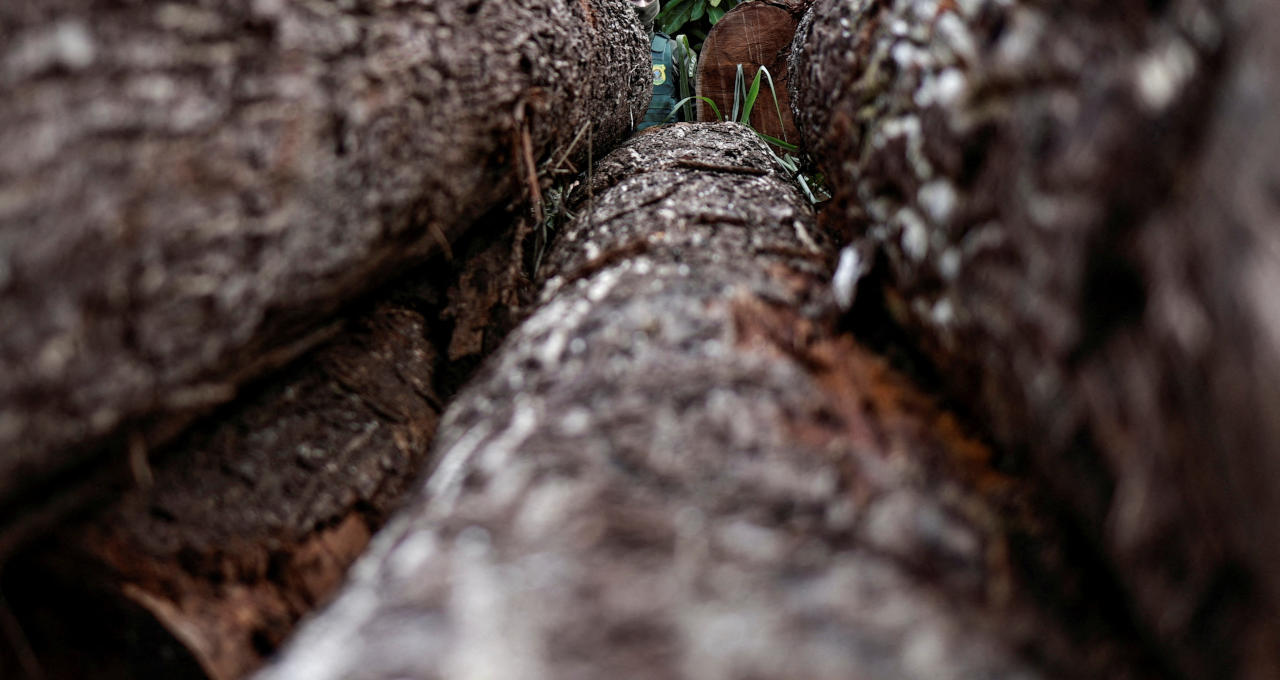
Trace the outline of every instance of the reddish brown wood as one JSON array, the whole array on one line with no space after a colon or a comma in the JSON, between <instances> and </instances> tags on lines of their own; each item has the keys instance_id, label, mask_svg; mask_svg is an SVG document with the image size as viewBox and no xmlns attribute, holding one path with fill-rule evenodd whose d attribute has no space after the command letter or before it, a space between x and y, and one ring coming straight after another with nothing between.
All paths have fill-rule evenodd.
<instances>
[{"instance_id":1,"label":"reddish brown wood","mask_svg":"<svg viewBox=\"0 0 1280 680\"><path fill-rule=\"evenodd\" d=\"M768 81L762 78L760 93L750 119L751 126L758 131L771 136L793 142L799 139L793 120L787 82L790 47L800 16L801 2L762 1L743 3L727 13L713 28L704 44L700 57L697 94L713 100L722 115L728 116L732 113L737 66L742 63L745 87L749 87L759 67L765 66L773 81L773 90L777 97L777 107L769 91ZM698 100L698 121L715 121L715 115L707 104Z\"/></svg>"}]
</instances>

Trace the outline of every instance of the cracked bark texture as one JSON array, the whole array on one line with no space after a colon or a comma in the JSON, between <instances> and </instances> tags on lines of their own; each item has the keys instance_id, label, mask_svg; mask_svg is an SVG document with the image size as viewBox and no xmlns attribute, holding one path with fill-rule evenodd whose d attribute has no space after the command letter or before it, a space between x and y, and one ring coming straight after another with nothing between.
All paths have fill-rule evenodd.
<instances>
[{"instance_id":1,"label":"cracked bark texture","mask_svg":"<svg viewBox=\"0 0 1280 680\"><path fill-rule=\"evenodd\" d=\"M1277 18L1266 3L1177 0L1154 3L825 0L818 3L796 36L791 79L798 126L838 195L829 220L854 234L855 251L877 262L884 305L931 359L953 394L988 424L997 441L1028 460L1107 552L1141 621L1186 677L1280 677L1280 355L1277 306L1280 143Z\"/></svg>"},{"instance_id":2,"label":"cracked bark texture","mask_svg":"<svg viewBox=\"0 0 1280 680\"><path fill-rule=\"evenodd\" d=\"M11 514L20 500L41 500L61 483L51 478L138 433L154 441L171 435L184 414L230 400L237 386L263 368L254 362L292 343L343 302L385 280L404 265L443 250L477 217L526 188L523 145L537 164L576 165L624 137L650 94L645 38L624 0L514 0L507 2L264 0L198 0L158 4L78 0L8 0L0 10L0 319L0 506Z\"/></svg>"},{"instance_id":3,"label":"cracked bark texture","mask_svg":"<svg viewBox=\"0 0 1280 680\"><path fill-rule=\"evenodd\" d=\"M3 591L36 655L34 665L13 655L0 669L4 677L79 678L91 667L96 678L240 678L261 664L302 615L331 596L349 567L421 473L440 412L467 370L499 342L521 278L510 265L513 233L499 216L454 244L456 257L450 262L433 261L364 305L365 313L349 312L336 336L306 358L255 388L252 395L196 428L160 454L145 481L81 521L62 527L14 556L4 570Z\"/></svg>"},{"instance_id":4,"label":"cracked bark texture","mask_svg":"<svg viewBox=\"0 0 1280 680\"><path fill-rule=\"evenodd\" d=\"M594 171L589 201L548 252L541 307L516 330L445 413L434 450L435 468L411 502L373 542L335 602L307 623L260 680L495 677L544 678L946 678L1141 677L1124 634L1090 613L1047 610L1037 597L1082 585L1056 561L1066 559L1050 526L1038 520L1025 484L992 470L989 450L879 361L827 327L828 240L815 227L809 207L747 128L733 124L676 124L641 135L606 157Z\"/></svg>"}]
</instances>

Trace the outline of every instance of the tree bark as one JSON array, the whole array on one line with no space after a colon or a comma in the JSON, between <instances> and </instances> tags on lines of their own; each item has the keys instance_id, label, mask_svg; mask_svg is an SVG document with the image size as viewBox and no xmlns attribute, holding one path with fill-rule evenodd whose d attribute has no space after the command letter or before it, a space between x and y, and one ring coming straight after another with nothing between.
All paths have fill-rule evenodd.
<instances>
[{"instance_id":1,"label":"tree bark","mask_svg":"<svg viewBox=\"0 0 1280 680\"><path fill-rule=\"evenodd\" d=\"M778 139L795 143L799 141L790 104L790 91L787 83L790 49L797 25L804 11L804 3L799 0L760 0L739 5L725 14L709 33L699 56L697 84L697 94L713 100L723 116L732 114L736 78L738 65L742 65L745 86L749 87L761 65L767 69L773 85L763 78L759 95L750 118L750 124L753 129ZM711 108L700 99L697 103L698 120L706 122L718 120Z\"/></svg>"},{"instance_id":2,"label":"tree bark","mask_svg":"<svg viewBox=\"0 0 1280 680\"><path fill-rule=\"evenodd\" d=\"M752 131L734 124L677 124L636 137L594 168L590 201L549 252L540 309L515 331L447 411L436 442L434 472L356 566L339 599L304 627L262 680L481 677L560 678L810 678L1141 677L1126 637L1093 614L1046 604L1083 583L1059 561L1070 559L1022 482L993 470L990 451L881 362L831 330L821 314L829 302L827 244L798 190L781 175Z\"/></svg>"},{"instance_id":3,"label":"tree bark","mask_svg":"<svg viewBox=\"0 0 1280 680\"><path fill-rule=\"evenodd\" d=\"M1275 192L1280 146L1278 20L1264 3L1184 0L1162 3L871 2L820 1L797 35L792 80L799 127L838 195L829 219L854 234L857 253L878 262L885 305L931 359L945 382L989 425L997 441L1028 459L1106 551L1146 629L1162 643L1185 677L1280 678L1280 348L1274 290L1280 278Z\"/></svg>"},{"instance_id":4,"label":"tree bark","mask_svg":"<svg viewBox=\"0 0 1280 680\"><path fill-rule=\"evenodd\" d=\"M520 270L511 265L513 232L492 223L454 244L458 257L425 266L370 304L366 314L351 313L333 340L171 446L152 468L139 464L137 484L109 506L21 551L6 567L3 585L17 622L17 636L3 641L15 647L5 677L81 678L89 667L97 678L240 678L257 667L307 611L329 598L352 563L418 477L444 401L510 324Z\"/></svg>"},{"instance_id":5,"label":"tree bark","mask_svg":"<svg viewBox=\"0 0 1280 680\"><path fill-rule=\"evenodd\" d=\"M0 148L0 319L0 514L8 514L64 484L54 476L140 435L151 444L173 435L187 414L231 399L237 387L261 370L263 356L305 350L307 333L342 303L396 274L404 265L443 250L478 216L534 184L533 175L573 166L626 136L650 95L644 36L624 0L457 2L219 0L155 5L84 0L16 0L0 6Z\"/></svg>"}]
</instances>

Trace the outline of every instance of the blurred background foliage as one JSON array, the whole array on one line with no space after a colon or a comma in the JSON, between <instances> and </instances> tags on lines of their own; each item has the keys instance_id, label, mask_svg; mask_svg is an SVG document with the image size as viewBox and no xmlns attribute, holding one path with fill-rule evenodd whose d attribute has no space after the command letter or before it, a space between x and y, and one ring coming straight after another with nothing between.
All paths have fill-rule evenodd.
<instances>
[{"instance_id":1,"label":"blurred background foliage","mask_svg":"<svg viewBox=\"0 0 1280 680\"><path fill-rule=\"evenodd\" d=\"M699 53L711 27L721 19L727 11L738 5L743 0L671 0L665 3L657 17L656 24L659 30L674 37L678 34L686 35L690 46Z\"/></svg>"}]
</instances>

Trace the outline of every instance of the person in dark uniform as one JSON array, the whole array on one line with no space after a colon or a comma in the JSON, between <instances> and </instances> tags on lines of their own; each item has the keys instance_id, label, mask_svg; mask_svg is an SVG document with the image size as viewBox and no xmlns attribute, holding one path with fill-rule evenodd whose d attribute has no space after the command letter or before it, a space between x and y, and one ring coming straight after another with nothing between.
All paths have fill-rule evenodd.
<instances>
[{"instance_id":1,"label":"person in dark uniform","mask_svg":"<svg viewBox=\"0 0 1280 680\"><path fill-rule=\"evenodd\" d=\"M654 30L654 21L660 9L660 0L631 0L641 22L648 30L650 35L653 82L653 93L645 115L636 127L637 131L667 122L683 120L681 112L672 115L678 102L677 95L679 91L680 65L684 63L683 48L669 35Z\"/></svg>"}]
</instances>

